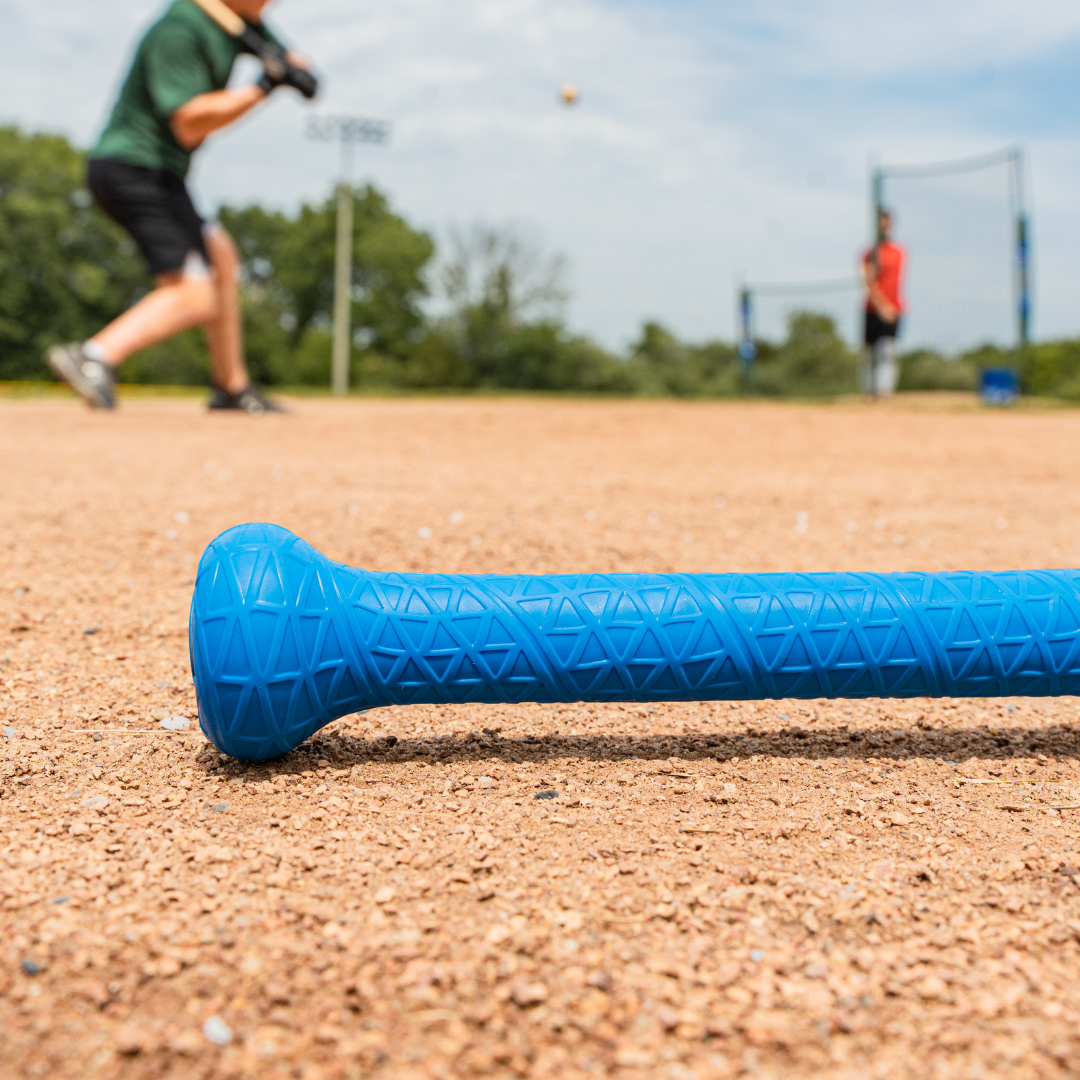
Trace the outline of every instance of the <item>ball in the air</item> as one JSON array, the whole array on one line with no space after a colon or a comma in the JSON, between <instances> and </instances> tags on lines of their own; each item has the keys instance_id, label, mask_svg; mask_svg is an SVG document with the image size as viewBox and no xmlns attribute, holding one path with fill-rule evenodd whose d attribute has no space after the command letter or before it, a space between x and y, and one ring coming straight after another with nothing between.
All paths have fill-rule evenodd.
<instances>
[{"instance_id":1,"label":"ball in the air","mask_svg":"<svg viewBox=\"0 0 1080 1080\"><path fill-rule=\"evenodd\" d=\"M577 104L580 96L579 88L574 83L566 83L560 88L559 97L561 103L568 106Z\"/></svg>"}]
</instances>

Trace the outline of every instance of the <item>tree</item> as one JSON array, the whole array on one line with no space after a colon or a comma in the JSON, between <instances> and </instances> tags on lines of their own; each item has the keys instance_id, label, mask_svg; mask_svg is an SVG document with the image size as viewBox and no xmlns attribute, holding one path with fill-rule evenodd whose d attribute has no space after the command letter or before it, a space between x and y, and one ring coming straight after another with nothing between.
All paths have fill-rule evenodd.
<instances>
[{"instance_id":1,"label":"tree","mask_svg":"<svg viewBox=\"0 0 1080 1080\"><path fill-rule=\"evenodd\" d=\"M303 204L293 218L255 205L239 208L223 207L219 216L238 244L243 262L249 362L271 381L329 383L330 354L329 333L332 324L336 198L317 205ZM369 185L356 191L352 323L360 353L376 353L389 362L391 382L401 381L403 366L423 337L424 319L421 305L427 294L424 272L435 251L433 240L390 210L387 197ZM355 374L364 372L363 355L354 359Z\"/></svg>"},{"instance_id":2,"label":"tree","mask_svg":"<svg viewBox=\"0 0 1080 1080\"><path fill-rule=\"evenodd\" d=\"M839 334L832 315L799 310L789 317L787 341L766 356L759 354L754 373L754 386L758 392L772 396L823 396L855 392L857 388L858 355L848 347Z\"/></svg>"},{"instance_id":3,"label":"tree","mask_svg":"<svg viewBox=\"0 0 1080 1080\"><path fill-rule=\"evenodd\" d=\"M631 350L630 367L633 376L642 393L652 396L693 396L716 397L732 396L739 391L740 365L735 347L726 343L712 342L701 345L693 345L682 342L660 324L651 321L644 324L641 336Z\"/></svg>"},{"instance_id":4,"label":"tree","mask_svg":"<svg viewBox=\"0 0 1080 1080\"><path fill-rule=\"evenodd\" d=\"M0 379L49 378L42 354L51 344L88 337L127 308L150 283L134 246L125 233L94 207L84 182L85 158L61 136L25 133L11 126L0 128Z\"/></svg>"},{"instance_id":5,"label":"tree","mask_svg":"<svg viewBox=\"0 0 1080 1080\"><path fill-rule=\"evenodd\" d=\"M442 285L452 310L441 329L472 374L473 384L482 387L519 386L521 353L512 360L512 339L530 319L552 327L561 325L558 317L568 295L563 284L564 264L562 257L546 255L537 241L511 230L477 226L468 232L453 232L450 238L451 255L441 270Z\"/></svg>"}]
</instances>

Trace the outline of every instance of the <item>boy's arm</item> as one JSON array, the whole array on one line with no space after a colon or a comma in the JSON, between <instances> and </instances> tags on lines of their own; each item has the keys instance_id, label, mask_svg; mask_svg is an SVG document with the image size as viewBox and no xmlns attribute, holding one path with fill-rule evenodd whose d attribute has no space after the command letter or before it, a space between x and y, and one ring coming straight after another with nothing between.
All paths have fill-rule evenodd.
<instances>
[{"instance_id":1,"label":"boy's arm","mask_svg":"<svg viewBox=\"0 0 1080 1080\"><path fill-rule=\"evenodd\" d=\"M198 95L177 109L168 120L176 141L186 150L192 150L201 145L210 134L236 121L265 99L267 93L258 83L242 89L215 91Z\"/></svg>"}]
</instances>

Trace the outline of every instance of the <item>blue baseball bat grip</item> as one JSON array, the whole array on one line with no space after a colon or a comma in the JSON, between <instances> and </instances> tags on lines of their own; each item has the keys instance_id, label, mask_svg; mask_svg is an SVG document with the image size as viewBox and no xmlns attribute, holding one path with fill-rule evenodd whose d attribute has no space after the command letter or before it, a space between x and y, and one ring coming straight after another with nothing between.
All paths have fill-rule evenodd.
<instances>
[{"instance_id":1,"label":"blue baseball bat grip","mask_svg":"<svg viewBox=\"0 0 1080 1080\"><path fill-rule=\"evenodd\" d=\"M423 703L746 700L793 698L1044 696L1080 693L1080 570L985 573L682 574L462 575L372 573L332 562L284 527L252 523L228 530L210 544L200 562L190 615L189 644L202 730L221 752L253 762L282 755L340 716L383 706Z\"/></svg>"}]
</instances>

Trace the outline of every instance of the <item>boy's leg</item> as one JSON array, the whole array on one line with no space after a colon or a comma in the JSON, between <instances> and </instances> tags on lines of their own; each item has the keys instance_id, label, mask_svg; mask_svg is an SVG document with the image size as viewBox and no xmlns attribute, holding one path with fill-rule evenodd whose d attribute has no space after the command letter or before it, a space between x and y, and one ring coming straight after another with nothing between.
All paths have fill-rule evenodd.
<instances>
[{"instance_id":1,"label":"boy's leg","mask_svg":"<svg viewBox=\"0 0 1080 1080\"><path fill-rule=\"evenodd\" d=\"M859 371L860 388L863 394L869 397L874 396L875 376L875 345L866 345L863 350Z\"/></svg>"},{"instance_id":2,"label":"boy's leg","mask_svg":"<svg viewBox=\"0 0 1080 1080\"><path fill-rule=\"evenodd\" d=\"M216 313L217 295L205 263L197 254L183 271L159 274L155 279L159 286L87 342L53 346L46 355L50 368L94 407L110 409L115 405L115 369L134 353L192 327L206 322Z\"/></svg>"},{"instance_id":3,"label":"boy's leg","mask_svg":"<svg viewBox=\"0 0 1080 1080\"><path fill-rule=\"evenodd\" d=\"M50 366L92 405L113 408L114 370L133 353L196 326L204 326L212 362L214 391L210 408L240 410L253 414L282 410L250 384L244 360L238 274L241 260L231 238L217 226L207 228L193 205L182 178L166 172L102 160L89 163L88 184L99 205L133 236L159 286L89 341L51 348L47 355Z\"/></svg>"},{"instance_id":4,"label":"boy's leg","mask_svg":"<svg viewBox=\"0 0 1080 1080\"><path fill-rule=\"evenodd\" d=\"M287 411L265 395L261 389L251 383L245 360L239 282L241 260L235 245L228 233L217 224L205 230L204 241L215 272L217 311L204 327L212 367L211 380L213 388L209 404L211 410L241 411L254 416L269 412L280 413Z\"/></svg>"},{"instance_id":5,"label":"boy's leg","mask_svg":"<svg viewBox=\"0 0 1080 1080\"><path fill-rule=\"evenodd\" d=\"M896 337L887 336L879 339L874 346L875 365L874 384L874 392L879 397L890 397L895 391L898 380L897 347Z\"/></svg>"},{"instance_id":6,"label":"boy's leg","mask_svg":"<svg viewBox=\"0 0 1080 1080\"><path fill-rule=\"evenodd\" d=\"M113 407L114 370L135 352L167 339L184 330L206 323L217 314L218 296L203 239L203 224L180 177L161 170L144 168L113 161L94 160L88 166L87 184L101 208L131 234L143 255L157 287L88 341L52 347L47 354L48 364L93 406Z\"/></svg>"},{"instance_id":7,"label":"boy's leg","mask_svg":"<svg viewBox=\"0 0 1080 1080\"><path fill-rule=\"evenodd\" d=\"M158 275L156 279L158 286L86 343L91 350L115 368L134 353L193 327L206 324L217 315L218 293L210 271L201 258L196 257L181 271Z\"/></svg>"},{"instance_id":8,"label":"boy's leg","mask_svg":"<svg viewBox=\"0 0 1080 1080\"><path fill-rule=\"evenodd\" d=\"M219 226L212 226L206 230L205 243L215 273L216 313L206 323L204 329L212 366L211 380L214 386L231 395L241 394L249 385L249 377L244 359L242 317L239 294L239 282L240 258L234 243L226 231Z\"/></svg>"}]
</instances>

